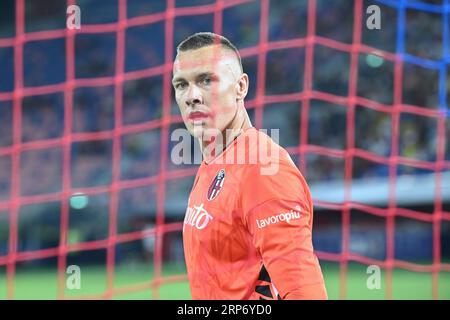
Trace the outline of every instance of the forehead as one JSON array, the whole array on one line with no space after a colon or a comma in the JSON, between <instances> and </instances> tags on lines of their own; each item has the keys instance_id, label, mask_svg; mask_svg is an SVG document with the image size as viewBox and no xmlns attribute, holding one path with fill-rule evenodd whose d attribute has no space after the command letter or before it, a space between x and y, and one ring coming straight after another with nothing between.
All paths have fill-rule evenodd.
<instances>
[{"instance_id":1,"label":"forehead","mask_svg":"<svg viewBox=\"0 0 450 320\"><path fill-rule=\"evenodd\" d=\"M212 72L224 68L232 68L233 72L239 65L236 54L231 50L225 48L221 45L214 45L210 46L204 47L198 49L185 51L181 51L178 53L173 66L173 75L180 75L186 73L211 71Z\"/></svg>"}]
</instances>

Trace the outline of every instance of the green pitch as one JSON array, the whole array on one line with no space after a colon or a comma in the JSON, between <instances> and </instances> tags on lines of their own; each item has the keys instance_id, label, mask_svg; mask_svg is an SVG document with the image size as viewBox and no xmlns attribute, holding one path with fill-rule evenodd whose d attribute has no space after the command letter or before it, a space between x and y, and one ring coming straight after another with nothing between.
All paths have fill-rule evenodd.
<instances>
[{"instance_id":1,"label":"green pitch","mask_svg":"<svg viewBox=\"0 0 450 320\"><path fill-rule=\"evenodd\" d=\"M17 270L15 282L15 299L55 299L57 295L57 276L56 269ZM411 272L397 268L393 273L393 299L432 299L432 274ZM366 266L354 263L350 263L348 268L347 281L347 299L385 299L385 272L381 270L381 289L368 290L366 283L369 276L366 272ZM81 266L81 289L66 290L65 295L69 297L79 297L85 295L100 295L106 290L106 268L97 266ZM114 286L119 288L152 281L153 273L151 267L141 264L130 264L116 267ZM339 299L340 274L338 265L334 263L321 263L330 299ZM186 281L160 285L159 290L159 299L190 299L189 288ZM441 272L439 276L439 299L450 299L450 272ZM152 289L145 289L137 292L116 295L113 299L153 299ZM164 276L182 274L186 270L180 265L164 265L162 271ZM6 269L3 265L0 269L0 299L6 299Z\"/></svg>"}]
</instances>

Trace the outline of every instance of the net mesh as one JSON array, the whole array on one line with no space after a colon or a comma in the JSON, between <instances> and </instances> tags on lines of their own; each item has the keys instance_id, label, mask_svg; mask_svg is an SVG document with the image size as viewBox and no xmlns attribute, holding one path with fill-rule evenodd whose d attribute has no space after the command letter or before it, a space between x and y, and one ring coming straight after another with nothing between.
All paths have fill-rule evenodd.
<instances>
[{"instance_id":1,"label":"net mesh","mask_svg":"<svg viewBox=\"0 0 450 320\"><path fill-rule=\"evenodd\" d=\"M87 297L109 298L122 293L151 289L154 298L158 298L160 285L171 282L186 281L186 275L165 276L162 271L166 234L182 231L182 221L167 219L166 212L171 199L167 189L183 179L190 179L195 175L196 167L174 167L170 162L170 132L183 124L172 99L171 78L175 44L194 31L183 25L183 18L193 16L217 33L238 38L230 28L234 14L247 5L248 13L257 8L241 29L257 27L257 31L244 38L241 54L245 64L252 73L253 88L246 103L256 128L264 128L266 123L265 111L283 104L293 106L298 114L297 143L286 148L297 160L303 174L313 179L315 169L309 157L335 159L342 163L343 199L337 202L315 199L315 208L338 211L341 218L341 250L337 253L317 251L320 260L340 263L340 298L346 298L348 263L352 261L368 265L379 265L386 271L386 298L392 298L392 272L396 268L432 274L432 297L439 298L439 272L450 271L450 265L441 260L441 223L450 221L450 212L444 210L442 195L443 172L450 169L448 141L447 66L449 59L449 3L431 4L413 1L375 1L395 16L395 37L391 48L378 47L362 39L364 35L371 37L365 28L367 3L361 0L352 1L352 25L343 25L341 30L348 29L348 38L339 33L332 37L323 36L328 27L318 21L318 8L324 1L310 0L300 5L303 19L286 17L288 30L276 30L271 11L280 10L269 0L254 1L248 0L210 1L184 6L174 0L168 0L160 7L143 7L143 13L135 13L133 0L118 0L110 17L99 22L83 10L81 30L70 30L63 27L29 31L26 25L29 1L17 0L15 4L15 36L0 38L0 49L13 51L12 68L13 86L0 91L0 102L10 109L10 142L0 146L0 157L6 160L8 192L0 198L0 213L9 217L7 251L0 258L0 266L6 266L7 298L14 298L16 266L20 262L56 257L58 274L57 298L65 298L66 270L70 253L83 251L106 250L106 286L103 293ZM37 250L20 250L20 217L27 206L53 202L59 205L59 245ZM115 287L115 268L119 245L144 239L154 236L153 279L148 281L127 286ZM70 201L77 192L93 197L105 195L107 216L103 222L107 229L103 238L72 243L69 238L71 216ZM396 219L401 217L424 222L432 226L432 264L423 265L399 259L395 254ZM352 252L350 246L352 209L386 219L386 259L374 259ZM431 214L401 207L396 194L399 170L402 166L434 172L434 205ZM387 207L382 207L353 201L352 184L359 161L366 161L385 167L389 182ZM438 56L420 57L410 51L409 14L413 11L437 16L441 22L441 51ZM127 190L152 189L151 209L155 212L154 226L143 230L121 231L119 216L124 205L121 198ZM428 137L434 141L433 157L424 159L410 157L402 150L404 115L420 121L431 121L435 127ZM59 79L50 79L43 86L31 76L30 65L40 65L39 58L32 60L27 53L31 46L46 46L47 41L60 41L60 51L48 52L55 57L63 52L64 66ZM88 184L77 171L78 159L73 149L90 154L82 147L89 141L106 152L111 176L104 183ZM327 144L321 142L311 124L319 107L317 101L338 107L345 125L342 143ZM388 152L376 153L357 138L362 136L358 123L370 111L387 118L391 141ZM436 100L433 107L426 101L419 105L405 101L404 94L408 81L420 77L420 72L433 72L437 78ZM361 63L362 57L382 57L389 69L382 69L391 85L392 92L386 96L370 95L377 83L367 83L371 76ZM50 112L39 108L38 98L52 96L44 104L59 104L50 99L61 99L63 108L56 113L61 122L59 126L44 123L34 126L28 115L27 103L37 108L37 112ZM90 40L109 42L115 51L97 59L106 65L98 69L94 78L83 74L83 61L101 54L89 46ZM134 94L139 91L157 90L156 106L147 114L132 114ZM124 165L125 152L131 151L136 139L150 141L151 153L138 155L139 161L131 162L131 167L147 162L136 175ZM97 104L113 117L108 122L95 113L88 114L93 119L100 119L95 124L79 126L76 121L83 96L88 107ZM146 33L151 35L151 40L160 43L164 53L147 60L141 57L157 49L136 40L133 34ZM36 172L28 168L27 163L56 159L53 171ZM331 57L338 69L329 76L322 74L318 64L324 61L323 57ZM278 73L271 63L282 58L292 68L289 74ZM304 24L303 32L289 34L290 30L296 30L298 21ZM343 77L346 84L340 87L332 82ZM95 98L96 90L103 90L102 102ZM36 156L43 151L54 152L54 156ZM277 39L277 33L288 35L285 39ZM66 6L78 3L74 0L68 0ZM94 168L90 173L101 170L101 165ZM134 65L127 63L131 59L136 60ZM38 127L46 126L44 134ZM41 179L49 176L55 179Z\"/></svg>"}]
</instances>

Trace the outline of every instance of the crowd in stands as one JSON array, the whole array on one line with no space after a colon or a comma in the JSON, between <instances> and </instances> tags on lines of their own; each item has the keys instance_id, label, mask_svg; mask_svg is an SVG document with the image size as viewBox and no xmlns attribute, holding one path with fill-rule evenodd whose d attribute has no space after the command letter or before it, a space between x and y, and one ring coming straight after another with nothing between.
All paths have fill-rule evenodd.
<instances>
[{"instance_id":1,"label":"crowd in stands","mask_svg":"<svg viewBox=\"0 0 450 320\"><path fill-rule=\"evenodd\" d=\"M12 157L3 151L12 145L14 134L18 129L22 144L37 143L50 139L59 139L68 134L111 132L114 128L136 125L159 120L162 116L163 76L158 75L123 82L122 113L117 117L114 82L109 85L76 88L73 95L72 118L67 121L68 111L64 103L64 91L23 98L21 109L21 128L14 128L13 101L0 101L0 201L8 200L11 194ZM398 143L398 156L432 163L437 160L438 136L438 118L402 112L397 123L393 113L367 107L363 101L355 106L353 118L348 116L349 105L345 103L332 103L312 98L307 119L302 119L302 102L269 104L264 106L262 128L280 128L281 145L294 148L300 144L300 126L308 126L308 144L343 151L350 149L348 134L353 129L352 145L379 157L388 158L393 155L393 142ZM72 187L78 188L108 185L112 180L112 164L113 143L112 136L93 141L73 142L70 147L70 167ZM62 189L63 147L54 147L20 152L20 196L57 192ZM65 83L67 58L64 39L26 42L24 46L24 86L33 87ZM75 37L75 75L77 79L113 78L116 72L117 46L115 32L80 34ZM121 136L120 178L124 180L158 175L160 171L161 129L156 127L150 130ZM164 21L125 29L125 73L161 66L167 60ZM303 92L305 77L305 47L271 50L268 46L264 94L273 96ZM442 25L444 20L439 14L407 9L404 48L409 55L438 62L449 57L443 57ZM351 54L326 45L314 44L312 90L348 98L351 67ZM393 111L396 93L394 89L395 64L385 58L375 67L366 53L359 53L356 95ZM354 37L353 0L317 0L316 36L326 41L352 45ZM439 70L405 61L403 65L403 82L400 88L403 103L430 110L439 110ZM273 42L307 37L308 5L306 0L270 1L268 25L268 41ZM223 33L241 50L259 45L261 38L261 8L259 0L225 9L223 13ZM363 22L361 43L376 49L395 54L398 48L397 29L398 8L380 4L382 14L382 30L367 30ZM311 153L306 158L307 178L310 183L342 179L344 175L344 158ZM55 21L61 1L54 1L53 11L40 6L37 1L27 1L26 32L32 32L65 27ZM174 22L173 46L195 31L214 30L214 13L175 17ZM117 19L116 0L97 6L100 1L78 0L82 13L82 23L110 23ZM11 48L0 47L0 93L11 92L14 87L14 60L19 59ZM388 176L388 165L356 156L353 166L353 178ZM131 18L165 11L164 1L153 7L145 0L128 0L127 17ZM251 104L256 95L258 55L245 56L243 60L245 70L250 76L250 89L247 101ZM145 190L139 188L122 196L129 203L145 203L149 196ZM0 37L14 36L14 18L0 21ZM169 193L188 193L191 180L170 187ZM446 120L445 134L446 138L446 159L450 161L450 121ZM177 1L177 6L208 5L215 1ZM398 174L416 174L427 171L404 165ZM170 112L175 117L180 114L173 98ZM396 125L400 127L397 136L392 136ZM365 8L373 1L364 1ZM15 9L12 4L4 9ZM254 112L250 108L249 112L253 119ZM128 210L139 210L129 205ZM40 15L31 15L39 9ZM172 163L167 168L177 168Z\"/></svg>"}]
</instances>

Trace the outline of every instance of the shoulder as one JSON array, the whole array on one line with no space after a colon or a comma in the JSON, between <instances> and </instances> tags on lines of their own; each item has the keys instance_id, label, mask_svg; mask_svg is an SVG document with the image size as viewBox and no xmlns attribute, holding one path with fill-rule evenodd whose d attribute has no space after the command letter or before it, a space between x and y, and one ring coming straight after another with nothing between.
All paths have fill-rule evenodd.
<instances>
[{"instance_id":1,"label":"shoulder","mask_svg":"<svg viewBox=\"0 0 450 320\"><path fill-rule=\"evenodd\" d=\"M251 132L248 132L245 137L246 141L245 145L241 146L246 148L245 152L248 156L249 164L246 168L246 174L263 177L268 176L276 177L288 173L302 176L300 172L288 153L278 142L278 135L269 136L267 130L259 130L252 128Z\"/></svg>"},{"instance_id":2,"label":"shoulder","mask_svg":"<svg viewBox=\"0 0 450 320\"><path fill-rule=\"evenodd\" d=\"M241 189L244 194L264 193L275 198L291 197L293 195L302 195L309 198L310 194L309 188L305 179L298 168L292 160L288 152L269 136L265 133L255 129L253 133L258 139L253 140L254 143L250 143L248 148L250 156L256 157L258 161L249 165L245 165L242 176Z\"/></svg>"}]
</instances>

